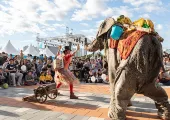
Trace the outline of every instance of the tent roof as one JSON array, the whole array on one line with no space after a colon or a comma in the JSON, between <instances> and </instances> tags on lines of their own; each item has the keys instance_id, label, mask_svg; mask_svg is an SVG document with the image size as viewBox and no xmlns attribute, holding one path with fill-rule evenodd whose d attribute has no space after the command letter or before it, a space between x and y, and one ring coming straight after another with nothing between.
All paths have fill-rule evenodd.
<instances>
[{"instance_id":1,"label":"tent roof","mask_svg":"<svg viewBox=\"0 0 170 120\"><path fill-rule=\"evenodd\" d=\"M39 56L39 53L31 44L23 53L26 55L30 54L34 56Z\"/></svg>"},{"instance_id":2,"label":"tent roof","mask_svg":"<svg viewBox=\"0 0 170 120\"><path fill-rule=\"evenodd\" d=\"M19 50L18 52L17 49L11 44L10 40L9 40L5 47L0 51L10 54L17 55L19 54Z\"/></svg>"},{"instance_id":3,"label":"tent roof","mask_svg":"<svg viewBox=\"0 0 170 120\"><path fill-rule=\"evenodd\" d=\"M52 56L53 57L56 55L52 53L48 47L45 48L45 49L41 51L41 54L44 54L48 57Z\"/></svg>"}]
</instances>

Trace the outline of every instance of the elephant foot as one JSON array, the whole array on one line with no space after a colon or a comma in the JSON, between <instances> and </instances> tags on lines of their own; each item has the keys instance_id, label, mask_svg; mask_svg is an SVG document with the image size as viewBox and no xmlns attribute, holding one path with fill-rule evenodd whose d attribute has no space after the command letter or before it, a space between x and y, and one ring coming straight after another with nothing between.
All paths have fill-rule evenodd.
<instances>
[{"instance_id":1,"label":"elephant foot","mask_svg":"<svg viewBox=\"0 0 170 120\"><path fill-rule=\"evenodd\" d=\"M167 102L163 104L164 107L163 108L159 108L157 114L160 119L165 120L170 120L170 106L168 102Z\"/></svg>"},{"instance_id":2,"label":"elephant foot","mask_svg":"<svg viewBox=\"0 0 170 120\"><path fill-rule=\"evenodd\" d=\"M111 109L112 108L109 108L108 115L109 118L114 118L114 115Z\"/></svg>"},{"instance_id":3,"label":"elephant foot","mask_svg":"<svg viewBox=\"0 0 170 120\"><path fill-rule=\"evenodd\" d=\"M160 119L165 120L170 120L170 115L169 114L165 114L161 112L158 112L157 114Z\"/></svg>"},{"instance_id":4,"label":"elephant foot","mask_svg":"<svg viewBox=\"0 0 170 120\"><path fill-rule=\"evenodd\" d=\"M114 112L111 107L110 109L109 107L108 116L108 117L112 119L113 120L126 120L126 116L122 114L120 115L122 116L118 116L118 113Z\"/></svg>"}]
</instances>

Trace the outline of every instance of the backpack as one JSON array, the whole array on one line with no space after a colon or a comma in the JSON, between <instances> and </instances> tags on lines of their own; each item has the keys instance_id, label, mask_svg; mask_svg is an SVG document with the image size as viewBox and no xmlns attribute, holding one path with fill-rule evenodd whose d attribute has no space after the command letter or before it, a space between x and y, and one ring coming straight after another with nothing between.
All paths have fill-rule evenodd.
<instances>
[{"instance_id":1,"label":"backpack","mask_svg":"<svg viewBox=\"0 0 170 120\"><path fill-rule=\"evenodd\" d=\"M55 69L60 69L64 68L64 62L63 57L59 56L53 61L54 70Z\"/></svg>"}]
</instances>

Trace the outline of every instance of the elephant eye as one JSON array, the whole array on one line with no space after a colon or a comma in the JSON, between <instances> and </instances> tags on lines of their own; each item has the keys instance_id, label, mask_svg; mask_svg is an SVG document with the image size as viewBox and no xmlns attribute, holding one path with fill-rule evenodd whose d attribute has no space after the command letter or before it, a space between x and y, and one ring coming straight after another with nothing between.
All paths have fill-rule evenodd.
<instances>
[{"instance_id":1,"label":"elephant eye","mask_svg":"<svg viewBox=\"0 0 170 120\"><path fill-rule=\"evenodd\" d=\"M102 29L106 24L106 23L105 21L102 25Z\"/></svg>"}]
</instances>

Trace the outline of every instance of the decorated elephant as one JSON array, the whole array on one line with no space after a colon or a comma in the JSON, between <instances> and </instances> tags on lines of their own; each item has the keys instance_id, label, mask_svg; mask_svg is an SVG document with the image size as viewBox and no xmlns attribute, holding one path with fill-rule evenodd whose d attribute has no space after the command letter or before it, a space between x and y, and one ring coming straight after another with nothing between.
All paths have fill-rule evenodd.
<instances>
[{"instance_id":1,"label":"decorated elephant","mask_svg":"<svg viewBox=\"0 0 170 120\"><path fill-rule=\"evenodd\" d=\"M126 120L126 110L129 102L131 98L135 93L144 95L154 100L156 107L158 110L158 116L163 119L170 120L170 107L167 94L164 89L157 85L155 81L156 81L161 67L163 67L162 45L158 38L156 34L148 33L142 31L134 30L122 33L122 34L119 40L115 40L110 37L111 32L114 25L120 24L112 18L106 18L100 26L98 32L94 41L88 45L84 48L88 51L94 52L98 50L102 50L105 48L108 64L109 78L111 95L110 106L108 116L114 120Z\"/></svg>"}]
</instances>

